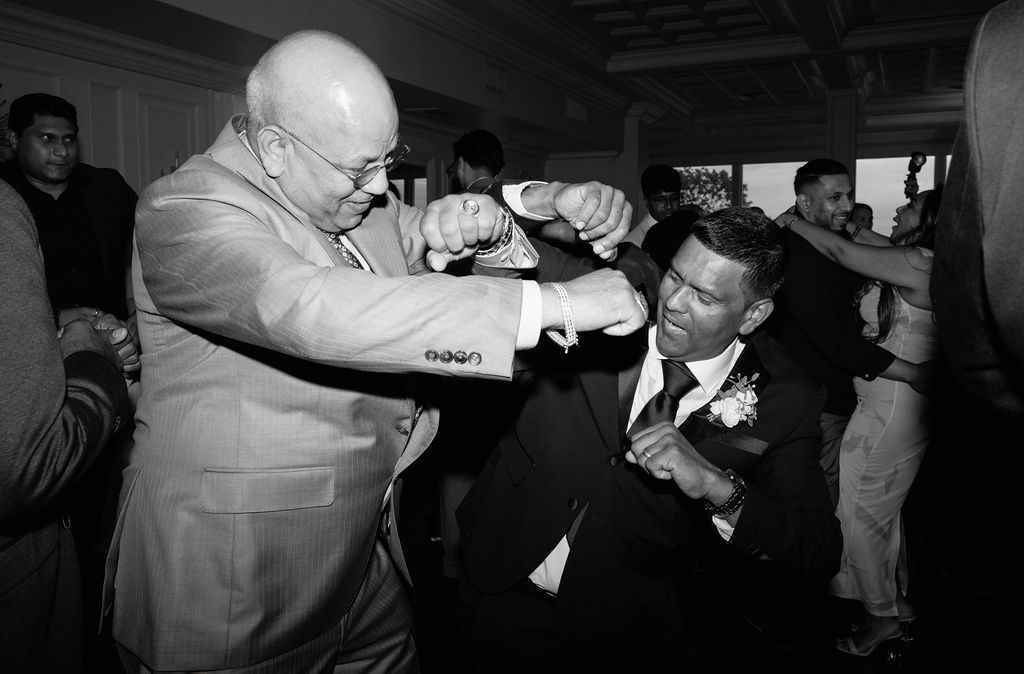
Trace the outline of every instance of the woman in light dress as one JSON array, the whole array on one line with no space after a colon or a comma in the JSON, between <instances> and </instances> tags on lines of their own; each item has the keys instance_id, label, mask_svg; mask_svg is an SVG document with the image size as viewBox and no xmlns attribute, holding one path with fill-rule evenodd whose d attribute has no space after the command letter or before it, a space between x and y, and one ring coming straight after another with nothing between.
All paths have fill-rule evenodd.
<instances>
[{"instance_id":1,"label":"woman in light dress","mask_svg":"<svg viewBox=\"0 0 1024 674\"><path fill-rule=\"evenodd\" d=\"M879 644L902 635L903 622L914 619L913 609L906 600L907 582L901 510L929 442L928 398L904 383L878 378L870 381L854 378L858 404L845 431L840 452L840 496L837 511L845 542L840 572L831 580L830 591L836 596L860 601L864 612L857 628L837 641L838 650L857 656L869 656ZM942 190L941 184L937 189L921 192L897 209L894 229L888 241L874 233L856 231L852 241L803 221L795 221L790 227L823 253L845 267L870 279L858 307L865 324L863 335L904 360L921 364L939 357L936 327L932 319L929 285L935 222Z\"/></svg>"}]
</instances>

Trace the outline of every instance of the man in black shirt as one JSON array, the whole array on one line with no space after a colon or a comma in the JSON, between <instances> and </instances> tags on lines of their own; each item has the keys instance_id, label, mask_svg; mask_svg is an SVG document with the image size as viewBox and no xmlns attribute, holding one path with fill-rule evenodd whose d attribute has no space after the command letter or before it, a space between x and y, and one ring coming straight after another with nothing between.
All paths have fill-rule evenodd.
<instances>
[{"instance_id":1,"label":"man in black shirt","mask_svg":"<svg viewBox=\"0 0 1024 674\"><path fill-rule=\"evenodd\" d=\"M108 312L124 322L130 316L128 276L136 194L116 170L90 166L79 161L78 125L75 107L60 97L35 92L18 98L10 106L8 140L16 155L0 165L0 176L14 188L28 204L36 222L45 261L49 294L55 311L67 312L62 323L71 320L70 314Z\"/></svg>"},{"instance_id":2,"label":"man in black shirt","mask_svg":"<svg viewBox=\"0 0 1024 674\"><path fill-rule=\"evenodd\" d=\"M821 461L834 505L838 500L839 447L847 424L856 403L853 382L854 375L869 379L882 375L894 362L893 354L861 337L856 304L857 294L864 282L863 278L837 264L811 246L806 240L786 229L785 239L789 255L789 262L784 282L775 297L776 309L766 325L772 336L786 347L808 372L827 386L827 398L821 419L823 448ZM795 214L785 213L775 221L787 227L790 218L801 218L821 227L843 231L852 209L854 198L847 168L841 163L828 159L814 159L798 169L794 183L796 197Z\"/></svg>"}]
</instances>

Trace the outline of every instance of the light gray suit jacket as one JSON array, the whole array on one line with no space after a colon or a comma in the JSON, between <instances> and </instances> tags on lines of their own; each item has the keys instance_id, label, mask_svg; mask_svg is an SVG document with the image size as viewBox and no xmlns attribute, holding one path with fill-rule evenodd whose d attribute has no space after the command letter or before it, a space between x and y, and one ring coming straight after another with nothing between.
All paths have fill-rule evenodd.
<instances>
[{"instance_id":1,"label":"light gray suit jacket","mask_svg":"<svg viewBox=\"0 0 1024 674\"><path fill-rule=\"evenodd\" d=\"M108 561L107 600L113 587L113 636L152 669L195 669L237 667L275 657L323 633L346 613L362 581L385 495L394 478L424 450L437 429L437 410L420 404L430 379L412 373L510 378L522 297L520 281L422 274L425 245L417 229L421 212L391 198L348 234L375 273L350 268L300 211L291 204L237 135L245 120L236 116L209 150L145 189L139 201L133 274L142 346L142 390L134 446L125 472L114 544ZM478 353L479 358L432 358L430 353Z\"/></svg>"}]
</instances>

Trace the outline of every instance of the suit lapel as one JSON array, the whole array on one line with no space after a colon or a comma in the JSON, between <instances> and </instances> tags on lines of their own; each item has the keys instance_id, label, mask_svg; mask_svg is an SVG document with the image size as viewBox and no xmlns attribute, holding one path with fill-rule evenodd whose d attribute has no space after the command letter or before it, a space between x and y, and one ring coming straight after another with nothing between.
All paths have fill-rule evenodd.
<instances>
[{"instance_id":1,"label":"suit lapel","mask_svg":"<svg viewBox=\"0 0 1024 674\"><path fill-rule=\"evenodd\" d=\"M729 434L743 434L742 429L750 428L744 424L733 429L726 428L718 419L713 421L709 419L711 403L719 399L718 392L708 403L692 413L680 427L682 433L694 446L711 436ZM742 353L723 384L720 390L729 390L733 384L729 380L744 376L749 380L757 373L757 378L751 385L758 397L761 398L771 376L761 360L754 345L754 340L749 340Z\"/></svg>"},{"instance_id":2,"label":"suit lapel","mask_svg":"<svg viewBox=\"0 0 1024 674\"><path fill-rule=\"evenodd\" d=\"M612 339L616 351L598 359L602 366L585 368L578 373L583 399L592 414L603 442L611 453L619 453L622 449L622 440L625 430L625 422L647 350L647 330L641 329L629 337Z\"/></svg>"},{"instance_id":3,"label":"suit lapel","mask_svg":"<svg viewBox=\"0 0 1024 674\"><path fill-rule=\"evenodd\" d=\"M382 276L408 276L409 270L403 247L401 233L397 225L399 215L392 212L399 207L389 199L384 203L371 207L360 225L345 233L370 265L373 272Z\"/></svg>"},{"instance_id":4,"label":"suit lapel","mask_svg":"<svg viewBox=\"0 0 1024 674\"><path fill-rule=\"evenodd\" d=\"M617 439L624 437L628 426L628 419L644 362L649 349L645 348L640 351L636 361L620 372L618 378L618 424L615 430Z\"/></svg>"}]
</instances>

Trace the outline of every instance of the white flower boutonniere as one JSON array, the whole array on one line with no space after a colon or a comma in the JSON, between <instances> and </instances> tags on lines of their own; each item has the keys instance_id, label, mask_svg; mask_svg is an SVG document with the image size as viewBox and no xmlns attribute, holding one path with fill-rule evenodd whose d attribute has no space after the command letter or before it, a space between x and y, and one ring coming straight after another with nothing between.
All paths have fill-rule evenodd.
<instances>
[{"instance_id":1,"label":"white flower boutonniere","mask_svg":"<svg viewBox=\"0 0 1024 674\"><path fill-rule=\"evenodd\" d=\"M727 427L732 428L742 421L746 421L749 426L753 426L753 422L757 419L756 403L758 399L752 385L759 376L757 372L749 378L743 376L727 379L734 385L726 391L718 391L718 400L713 401L710 406L711 413L707 418L712 421L719 419Z\"/></svg>"}]
</instances>

